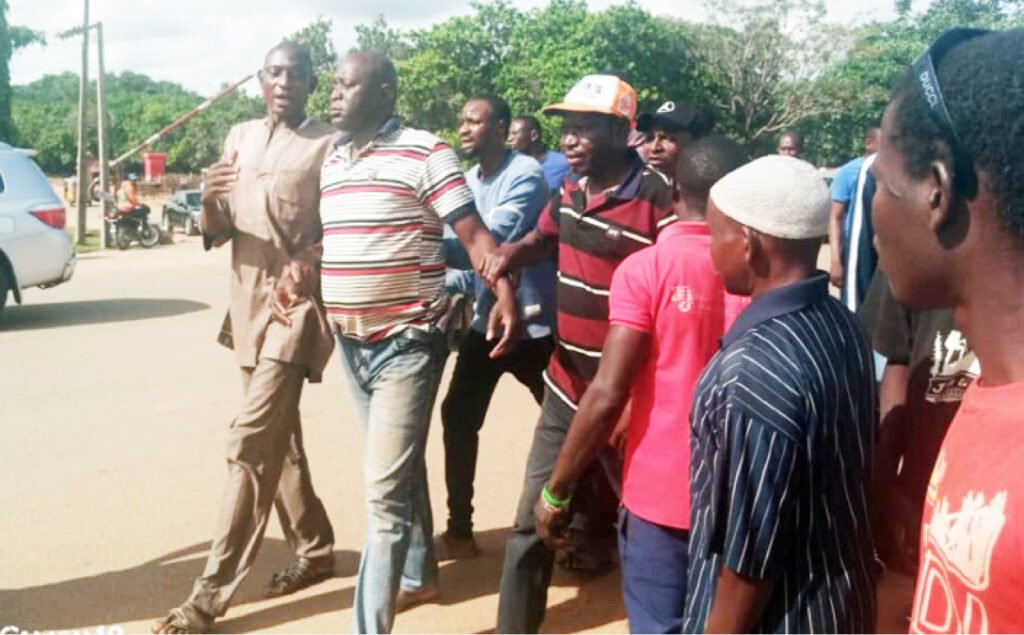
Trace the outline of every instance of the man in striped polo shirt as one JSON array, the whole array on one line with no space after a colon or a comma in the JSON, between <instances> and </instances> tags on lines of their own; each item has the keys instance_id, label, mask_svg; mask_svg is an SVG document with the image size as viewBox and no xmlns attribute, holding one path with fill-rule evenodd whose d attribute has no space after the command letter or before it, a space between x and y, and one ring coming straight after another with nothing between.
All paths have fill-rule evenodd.
<instances>
[{"instance_id":1,"label":"man in striped polo shirt","mask_svg":"<svg viewBox=\"0 0 1024 635\"><path fill-rule=\"evenodd\" d=\"M722 348L705 369L694 394L691 443L691 515L689 595L682 632L745 633L874 632L876 610L872 539L867 499L877 421L876 393L871 349L856 317L828 294L829 274L814 270L822 237L828 232L829 190L811 165L791 157L772 155L757 160L730 173L712 187L708 212L712 259L729 292L752 297L752 302L722 339Z\"/></svg>"},{"instance_id":2,"label":"man in striped polo shirt","mask_svg":"<svg viewBox=\"0 0 1024 635\"><path fill-rule=\"evenodd\" d=\"M579 400L596 373L608 327L608 299L613 273L620 262L632 253L653 244L659 231L673 221L671 190L665 178L644 165L627 144L630 124L636 112L636 93L629 84L611 75L586 76L570 90L564 102L544 109L546 114L563 115L561 148L578 180L566 182L559 198L553 199L538 221L537 229L516 243L506 243L487 258L482 273L491 283L508 271L544 260L557 248L558 257L557 318L557 346L544 376L547 389L526 469L526 477L518 508L514 531L507 545L501 584L498 619L498 632L536 632L543 620L554 556L535 531L533 507L552 471Z\"/></svg>"},{"instance_id":3,"label":"man in striped polo shirt","mask_svg":"<svg viewBox=\"0 0 1024 635\"><path fill-rule=\"evenodd\" d=\"M432 542L432 521L424 455L431 412L447 353L443 329L450 299L444 290L445 264L442 254L442 225L449 224L477 268L496 244L477 212L455 152L432 133L404 127L394 115L398 76L391 61L380 55L355 52L341 61L336 72L330 107L332 123L347 132L327 158L322 169L320 214L324 232L321 284L324 303L337 329L344 370L367 435L364 464L367 532L353 605L354 631L366 633L390 632L395 613L406 606L438 596L438 565ZM500 357L514 345L519 330L515 291L504 277L490 285L497 298L488 325L487 339L493 340L499 327L504 331L490 355Z\"/></svg>"}]
</instances>

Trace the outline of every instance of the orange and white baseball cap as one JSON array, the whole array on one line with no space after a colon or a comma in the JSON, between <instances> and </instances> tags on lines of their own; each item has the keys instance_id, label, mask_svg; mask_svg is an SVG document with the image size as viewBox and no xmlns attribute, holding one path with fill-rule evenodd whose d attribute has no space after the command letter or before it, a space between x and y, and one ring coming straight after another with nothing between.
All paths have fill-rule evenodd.
<instances>
[{"instance_id":1,"label":"orange and white baseball cap","mask_svg":"<svg viewBox=\"0 0 1024 635\"><path fill-rule=\"evenodd\" d=\"M546 114L562 114L570 112L605 114L618 117L632 123L636 115L637 105L636 91L630 84L615 76L595 74L586 76L574 85L562 102L545 107L542 112Z\"/></svg>"}]
</instances>

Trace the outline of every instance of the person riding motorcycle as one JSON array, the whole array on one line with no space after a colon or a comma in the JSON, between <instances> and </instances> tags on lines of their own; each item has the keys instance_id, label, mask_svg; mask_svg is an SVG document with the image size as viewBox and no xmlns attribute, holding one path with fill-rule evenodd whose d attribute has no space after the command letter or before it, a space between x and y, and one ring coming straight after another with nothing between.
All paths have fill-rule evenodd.
<instances>
[{"instance_id":1,"label":"person riding motorcycle","mask_svg":"<svg viewBox=\"0 0 1024 635\"><path fill-rule=\"evenodd\" d=\"M118 215L126 215L133 212L140 212L144 215L148 215L150 211L149 207L141 203L138 198L137 180L138 180L137 174L133 173L129 173L124 181L120 184L117 194L117 205Z\"/></svg>"}]
</instances>

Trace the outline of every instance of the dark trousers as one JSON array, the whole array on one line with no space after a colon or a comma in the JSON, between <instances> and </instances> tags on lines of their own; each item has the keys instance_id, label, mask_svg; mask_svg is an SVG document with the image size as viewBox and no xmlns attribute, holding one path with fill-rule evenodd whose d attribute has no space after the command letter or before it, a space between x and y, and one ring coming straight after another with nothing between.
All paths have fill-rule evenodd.
<instances>
[{"instance_id":1,"label":"dark trousers","mask_svg":"<svg viewBox=\"0 0 1024 635\"><path fill-rule=\"evenodd\" d=\"M508 372L529 389L538 404L542 401L544 392L542 374L549 361L554 345L551 337L522 341L512 353L497 359L488 358L494 343L486 341L484 335L471 329L461 342L453 376L441 409L444 435L449 535L461 538L472 538L472 502L480 432L494 391L501 376Z\"/></svg>"},{"instance_id":2,"label":"dark trousers","mask_svg":"<svg viewBox=\"0 0 1024 635\"><path fill-rule=\"evenodd\" d=\"M542 405L542 409L527 462L525 481L519 502L513 531L507 543L500 585L497 633L537 633L546 611L547 596L555 557L536 533L533 509L544 485L549 479L569 429L574 412L562 399L546 389Z\"/></svg>"},{"instance_id":3,"label":"dark trousers","mask_svg":"<svg viewBox=\"0 0 1024 635\"><path fill-rule=\"evenodd\" d=\"M622 570L622 591L631 633L681 633L687 591L689 531L649 522L630 513L624 506L620 511L619 530L619 548Z\"/></svg>"}]
</instances>

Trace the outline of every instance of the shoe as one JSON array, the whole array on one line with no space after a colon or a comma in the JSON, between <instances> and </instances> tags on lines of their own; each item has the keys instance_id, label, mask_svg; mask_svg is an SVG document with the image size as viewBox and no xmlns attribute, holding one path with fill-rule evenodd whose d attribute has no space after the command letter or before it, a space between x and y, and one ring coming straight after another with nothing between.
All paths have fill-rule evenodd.
<instances>
[{"instance_id":1,"label":"shoe","mask_svg":"<svg viewBox=\"0 0 1024 635\"><path fill-rule=\"evenodd\" d=\"M211 633L214 622L214 618L201 611L188 601L182 605L169 611L167 616L155 622L150 628L152 634L183 635Z\"/></svg>"},{"instance_id":2,"label":"shoe","mask_svg":"<svg viewBox=\"0 0 1024 635\"><path fill-rule=\"evenodd\" d=\"M395 602L395 612L400 613L415 606L433 601L439 597L441 593L439 585L431 585L412 591L400 590Z\"/></svg>"},{"instance_id":3,"label":"shoe","mask_svg":"<svg viewBox=\"0 0 1024 635\"><path fill-rule=\"evenodd\" d=\"M302 559L286 568L272 575L270 582L264 591L264 596L268 598L274 598L288 595L332 577L334 573L334 565L333 560L319 564L314 561Z\"/></svg>"},{"instance_id":4,"label":"shoe","mask_svg":"<svg viewBox=\"0 0 1024 635\"><path fill-rule=\"evenodd\" d=\"M435 537L435 550L440 561L467 559L479 556L481 552L473 537L466 538L462 538L454 536L448 531L447 531Z\"/></svg>"}]
</instances>

